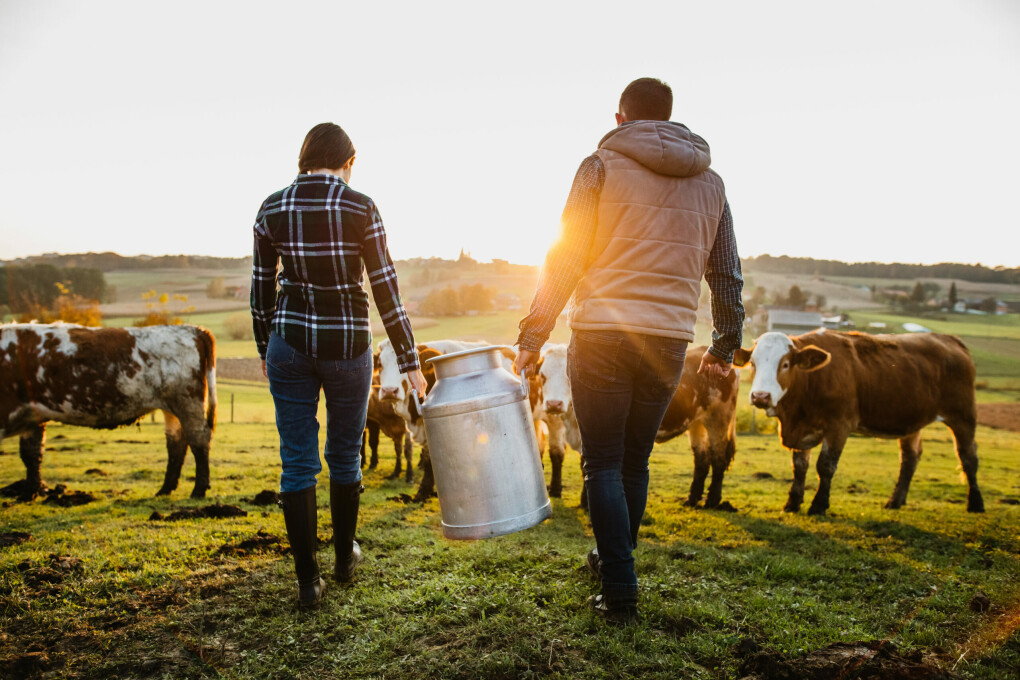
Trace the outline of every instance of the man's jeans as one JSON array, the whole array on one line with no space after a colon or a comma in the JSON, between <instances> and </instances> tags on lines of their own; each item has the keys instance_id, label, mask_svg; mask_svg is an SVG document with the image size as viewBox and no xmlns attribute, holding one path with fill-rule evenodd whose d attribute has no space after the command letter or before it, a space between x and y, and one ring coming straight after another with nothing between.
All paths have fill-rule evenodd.
<instances>
[{"instance_id":1,"label":"man's jeans","mask_svg":"<svg viewBox=\"0 0 1020 680\"><path fill-rule=\"evenodd\" d=\"M658 428L681 378L687 345L686 340L612 331L574 331L568 349L568 371L574 408L581 436L584 472L591 520L601 562L603 591L637 590L633 555L639 527L646 505L649 479L648 462Z\"/></svg>"},{"instance_id":2,"label":"man's jeans","mask_svg":"<svg viewBox=\"0 0 1020 680\"><path fill-rule=\"evenodd\" d=\"M361 440L364 432L373 371L373 360L371 346L358 358L346 360L325 360L309 357L291 347L278 335L274 333L270 336L266 359L270 390L274 399L282 465L280 492L294 492L316 485L316 477L321 471L318 443L319 425L317 415L320 387L326 396L327 430L325 456L331 481L343 485L361 481L360 456Z\"/></svg>"}]
</instances>

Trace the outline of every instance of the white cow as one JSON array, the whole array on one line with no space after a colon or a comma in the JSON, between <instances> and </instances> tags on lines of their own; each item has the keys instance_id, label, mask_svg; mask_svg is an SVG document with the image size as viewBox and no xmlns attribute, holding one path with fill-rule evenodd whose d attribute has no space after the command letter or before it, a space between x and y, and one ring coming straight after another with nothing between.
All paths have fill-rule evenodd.
<instances>
[{"instance_id":1,"label":"white cow","mask_svg":"<svg viewBox=\"0 0 1020 680\"><path fill-rule=\"evenodd\" d=\"M562 492L562 464L565 457L565 449L567 445L576 451L581 452L581 440L573 408L569 380L567 374L567 344L547 344L543 347L537 367L543 399L535 415L543 419L548 429L549 453L552 466L552 477L549 490L550 496L560 497Z\"/></svg>"}]
</instances>

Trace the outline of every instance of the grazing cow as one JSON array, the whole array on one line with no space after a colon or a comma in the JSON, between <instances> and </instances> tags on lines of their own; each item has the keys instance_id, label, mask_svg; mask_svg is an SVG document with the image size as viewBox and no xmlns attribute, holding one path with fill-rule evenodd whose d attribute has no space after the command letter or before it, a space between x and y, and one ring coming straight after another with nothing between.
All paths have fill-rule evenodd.
<instances>
[{"instance_id":1,"label":"grazing cow","mask_svg":"<svg viewBox=\"0 0 1020 680\"><path fill-rule=\"evenodd\" d=\"M435 487L430 455L424 424L424 419L419 408L410 397L408 380L399 371L394 350L388 340L383 340L379 346L380 379L379 396L381 401L390 403L396 413L406 420L413 440L421 446L421 465L424 475L414 498L415 502L423 502L433 495ZM436 378L434 368L426 363L428 359L445 354L490 346L488 342L481 342L450 340L438 340L417 346L420 361L429 389L435 382ZM509 348L503 348L504 352L503 367L512 372L515 355Z\"/></svg>"},{"instance_id":2,"label":"grazing cow","mask_svg":"<svg viewBox=\"0 0 1020 680\"><path fill-rule=\"evenodd\" d=\"M721 381L697 373L706 346L695 346L688 349L682 378L657 432L656 443L664 443L687 432L694 456L694 475L685 506L694 507L702 499L706 477L711 469L712 478L705 504L706 509L720 507L723 477L735 455L735 433L736 403L740 375L735 371ZM562 465L564 442L577 451L581 450L580 436L573 410L569 382L566 371L567 345L545 345L539 366L545 400L544 407L550 430L550 457L554 462L553 480L555 486L560 477L556 460ZM586 489L582 488L581 504L586 507Z\"/></svg>"},{"instance_id":3,"label":"grazing cow","mask_svg":"<svg viewBox=\"0 0 1020 680\"><path fill-rule=\"evenodd\" d=\"M820 483L808 514L824 514L829 506L831 481L848 435L855 432L876 437L899 439L901 464L898 481L886 507L896 509L905 503L909 486L922 452L920 429L937 420L943 420L953 432L957 454L969 485L968 512L984 512L983 501L976 480L978 462L975 443L976 415L974 391L975 367L967 349L958 338L942 334L876 335L819 331L792 337L774 331L759 336L752 350L737 350L735 365L754 364L751 404L779 418L782 445L793 451L794 478L785 511L797 512L802 502L810 449L822 443L816 466Z\"/></svg>"},{"instance_id":4,"label":"grazing cow","mask_svg":"<svg viewBox=\"0 0 1020 680\"><path fill-rule=\"evenodd\" d=\"M20 434L20 455L26 467L26 479L5 488L28 499L45 490L40 471L47 420L88 427L110 429L133 423L158 408L164 413L168 460L164 482L157 495L170 494L177 486L186 452L190 445L196 461L196 478L192 498L202 498L209 487L209 446L215 423L215 363L214 338L208 330L193 326L157 326L138 328L92 328L60 323L47 325L33 324L0 325L0 438Z\"/></svg>"}]
</instances>

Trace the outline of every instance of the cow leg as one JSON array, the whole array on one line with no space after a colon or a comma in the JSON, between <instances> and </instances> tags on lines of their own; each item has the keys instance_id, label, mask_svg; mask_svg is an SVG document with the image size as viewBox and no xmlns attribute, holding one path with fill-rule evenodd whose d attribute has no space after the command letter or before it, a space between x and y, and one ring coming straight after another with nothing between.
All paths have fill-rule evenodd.
<instances>
[{"instance_id":1,"label":"cow leg","mask_svg":"<svg viewBox=\"0 0 1020 680\"><path fill-rule=\"evenodd\" d=\"M371 456L369 464L369 469L376 469L379 462L379 456L378 452L380 439L380 425L377 421L368 420L367 425L369 434L368 441L369 447L371 451Z\"/></svg>"},{"instance_id":2,"label":"cow leg","mask_svg":"<svg viewBox=\"0 0 1020 680\"><path fill-rule=\"evenodd\" d=\"M165 433L168 458L164 482L162 486L156 494L157 496L170 494L177 488L188 446L186 442L180 420L173 414L166 410L162 410L165 426ZM196 487L198 480L196 475Z\"/></svg>"},{"instance_id":3,"label":"cow leg","mask_svg":"<svg viewBox=\"0 0 1020 680\"><path fill-rule=\"evenodd\" d=\"M423 445L421 449L420 464L424 471L424 475L413 501L423 503L434 494L435 487L435 483L429 450L427 445Z\"/></svg>"},{"instance_id":4,"label":"cow leg","mask_svg":"<svg viewBox=\"0 0 1020 680\"><path fill-rule=\"evenodd\" d=\"M405 482L409 483L413 483L414 474L412 461L413 455L413 441L409 432L405 432L403 436L403 454L405 458L406 469L405 476Z\"/></svg>"},{"instance_id":5,"label":"cow leg","mask_svg":"<svg viewBox=\"0 0 1020 680\"><path fill-rule=\"evenodd\" d=\"M972 415L962 419L946 417L945 421L952 431L955 439L957 455L968 484L968 512L984 512L984 505L982 496L977 484L976 475L978 467L977 446L974 437L976 426Z\"/></svg>"},{"instance_id":6,"label":"cow leg","mask_svg":"<svg viewBox=\"0 0 1020 680\"><path fill-rule=\"evenodd\" d=\"M696 507L703 497L705 481L710 469L710 461L708 435L707 431L702 423L694 422L688 430L688 435L694 457L694 471L688 497L682 504L686 507Z\"/></svg>"},{"instance_id":7,"label":"cow leg","mask_svg":"<svg viewBox=\"0 0 1020 680\"><path fill-rule=\"evenodd\" d=\"M898 509L904 505L912 478L922 454L922 443L921 432L919 431L911 435L899 439L900 451L900 469L898 479L891 497L884 507L890 509Z\"/></svg>"},{"instance_id":8,"label":"cow leg","mask_svg":"<svg viewBox=\"0 0 1020 680\"><path fill-rule=\"evenodd\" d=\"M402 465L403 457L403 437L399 437L393 440L396 457L395 462L395 467L392 473L386 478L391 479L396 479L400 477L403 471L403 463Z\"/></svg>"},{"instance_id":9,"label":"cow leg","mask_svg":"<svg viewBox=\"0 0 1020 680\"><path fill-rule=\"evenodd\" d=\"M48 489L41 479L41 465L45 443L45 424L38 424L29 431L21 435L19 439L19 455L26 468L26 477L23 481L15 483L4 489L17 497L19 501L30 501Z\"/></svg>"},{"instance_id":10,"label":"cow leg","mask_svg":"<svg viewBox=\"0 0 1020 680\"><path fill-rule=\"evenodd\" d=\"M712 453L712 478L705 504L705 508L717 508L721 502L721 494L724 476L735 456L735 441L734 437L728 437L724 442L713 442Z\"/></svg>"},{"instance_id":11,"label":"cow leg","mask_svg":"<svg viewBox=\"0 0 1020 680\"><path fill-rule=\"evenodd\" d=\"M209 452L209 447L193 444L191 447L195 461L196 471L196 478L195 485L191 494L191 498L205 498L205 493L210 487Z\"/></svg>"},{"instance_id":12,"label":"cow leg","mask_svg":"<svg viewBox=\"0 0 1020 680\"><path fill-rule=\"evenodd\" d=\"M805 480L810 460L810 450L799 450L792 450L793 481L789 493L788 500L784 508L784 512L798 512L803 501Z\"/></svg>"},{"instance_id":13,"label":"cow leg","mask_svg":"<svg viewBox=\"0 0 1020 680\"><path fill-rule=\"evenodd\" d=\"M551 481L548 491L550 497L556 498L560 498L562 494L562 467L565 456L564 450L550 447L549 451L552 473Z\"/></svg>"},{"instance_id":14,"label":"cow leg","mask_svg":"<svg viewBox=\"0 0 1020 680\"><path fill-rule=\"evenodd\" d=\"M808 511L808 515L825 515L829 506L831 485L831 481L836 469L845 441L845 437L835 437L832 441L824 439L816 464L819 481L819 485Z\"/></svg>"}]
</instances>

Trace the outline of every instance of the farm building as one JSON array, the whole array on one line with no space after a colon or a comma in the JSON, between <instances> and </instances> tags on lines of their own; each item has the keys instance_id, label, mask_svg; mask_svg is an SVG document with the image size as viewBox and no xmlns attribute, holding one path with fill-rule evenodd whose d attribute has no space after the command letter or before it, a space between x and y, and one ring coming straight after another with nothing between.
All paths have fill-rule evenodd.
<instances>
[{"instance_id":1,"label":"farm building","mask_svg":"<svg viewBox=\"0 0 1020 680\"><path fill-rule=\"evenodd\" d=\"M764 327L766 331L777 331L789 334L800 334L814 330L823 326L823 319L821 313L786 309L767 309Z\"/></svg>"}]
</instances>

